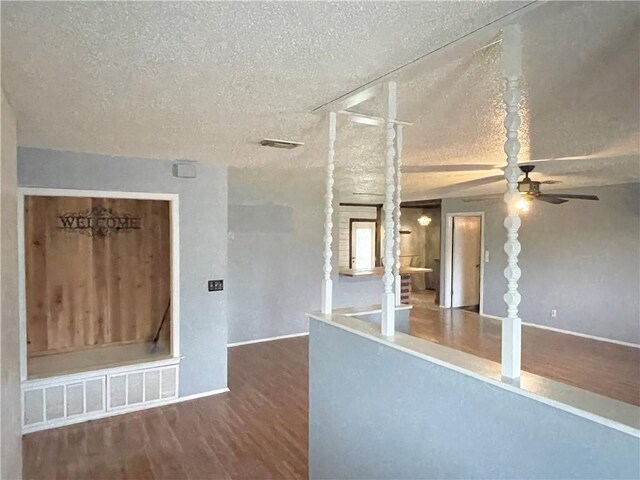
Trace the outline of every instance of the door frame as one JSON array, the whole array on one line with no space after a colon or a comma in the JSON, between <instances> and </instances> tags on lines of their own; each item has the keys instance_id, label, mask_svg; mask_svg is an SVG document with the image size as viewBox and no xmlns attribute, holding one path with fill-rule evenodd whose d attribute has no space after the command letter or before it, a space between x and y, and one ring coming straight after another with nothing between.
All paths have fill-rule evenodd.
<instances>
[{"instance_id":1,"label":"door frame","mask_svg":"<svg viewBox=\"0 0 640 480\"><path fill-rule=\"evenodd\" d=\"M170 327L171 339L170 346L172 358L180 358L180 246L179 223L179 194L172 193L130 192L116 191L29 187L18 187L17 205L18 271L18 303L20 354L20 378L22 383L27 380L27 322L26 299L25 240L25 219L24 210L25 196L89 197L168 201L170 208L170 230L171 302L171 318Z\"/></svg>"},{"instance_id":2,"label":"door frame","mask_svg":"<svg viewBox=\"0 0 640 480\"><path fill-rule=\"evenodd\" d=\"M366 218L349 218L349 268L352 269L353 267L353 259L352 244L353 240L352 235L352 226L354 222L365 222L374 224L374 267L379 266L380 246L380 234L378 216L376 219Z\"/></svg>"},{"instance_id":3,"label":"door frame","mask_svg":"<svg viewBox=\"0 0 640 480\"><path fill-rule=\"evenodd\" d=\"M444 276L442 284L443 286L441 298L443 308L451 308L451 283L453 252L453 221L455 217L480 217L481 224L480 229L480 278L479 287L480 291L479 300L479 314L483 315L483 305L485 249L485 212L453 212L446 214L445 237L444 260Z\"/></svg>"}]
</instances>

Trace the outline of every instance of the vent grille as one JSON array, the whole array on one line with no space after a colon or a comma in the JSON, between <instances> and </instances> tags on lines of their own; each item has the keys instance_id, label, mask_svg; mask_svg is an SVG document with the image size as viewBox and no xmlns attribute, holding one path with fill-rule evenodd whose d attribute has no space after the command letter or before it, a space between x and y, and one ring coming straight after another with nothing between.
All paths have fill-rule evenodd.
<instances>
[{"instance_id":1,"label":"vent grille","mask_svg":"<svg viewBox=\"0 0 640 480\"><path fill-rule=\"evenodd\" d=\"M260 141L260 145L274 148L285 149L293 149L303 145L305 143L284 140L270 139L266 138Z\"/></svg>"}]
</instances>

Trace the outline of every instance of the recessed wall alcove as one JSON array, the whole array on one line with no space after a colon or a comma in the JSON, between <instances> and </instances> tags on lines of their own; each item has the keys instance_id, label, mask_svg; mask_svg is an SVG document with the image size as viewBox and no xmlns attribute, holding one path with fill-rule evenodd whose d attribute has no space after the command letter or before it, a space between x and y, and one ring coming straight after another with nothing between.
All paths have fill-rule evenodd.
<instances>
[{"instance_id":1,"label":"recessed wall alcove","mask_svg":"<svg viewBox=\"0 0 640 480\"><path fill-rule=\"evenodd\" d=\"M159 199L25 194L23 198L24 319L27 379L35 379L154 361L170 357L175 353L172 344L176 328L172 303L172 201Z\"/></svg>"}]
</instances>

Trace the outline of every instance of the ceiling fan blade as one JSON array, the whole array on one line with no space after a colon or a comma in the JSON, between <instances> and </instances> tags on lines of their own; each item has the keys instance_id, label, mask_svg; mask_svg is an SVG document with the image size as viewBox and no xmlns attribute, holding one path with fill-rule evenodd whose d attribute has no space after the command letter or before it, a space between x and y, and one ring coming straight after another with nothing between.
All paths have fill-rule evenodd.
<instances>
[{"instance_id":1,"label":"ceiling fan blade","mask_svg":"<svg viewBox=\"0 0 640 480\"><path fill-rule=\"evenodd\" d=\"M483 177L478 179L462 182L454 185L454 187L465 188L470 188L489 184L497 182L505 181L505 177L502 175L492 175L494 176Z\"/></svg>"},{"instance_id":2,"label":"ceiling fan blade","mask_svg":"<svg viewBox=\"0 0 640 480\"><path fill-rule=\"evenodd\" d=\"M405 165L401 168L403 173L420 173L443 172L486 171L496 170L499 168L494 165L484 164L454 164L446 165Z\"/></svg>"},{"instance_id":3,"label":"ceiling fan blade","mask_svg":"<svg viewBox=\"0 0 640 480\"><path fill-rule=\"evenodd\" d=\"M562 204L568 202L568 200L566 200L555 195L541 194L533 197L534 200L537 200L556 205Z\"/></svg>"},{"instance_id":4,"label":"ceiling fan blade","mask_svg":"<svg viewBox=\"0 0 640 480\"><path fill-rule=\"evenodd\" d=\"M493 195L487 195L474 197L470 197L462 198L463 203L464 202L471 202L488 201L500 199L502 199L504 195L502 194L497 194Z\"/></svg>"},{"instance_id":5,"label":"ceiling fan blade","mask_svg":"<svg viewBox=\"0 0 640 480\"><path fill-rule=\"evenodd\" d=\"M493 175L495 176L484 177L466 181L444 187L434 189L428 191L429 195L433 197L440 195L447 195L452 193L454 194L462 192L467 189L494 183L501 181L505 181L504 175Z\"/></svg>"},{"instance_id":6,"label":"ceiling fan blade","mask_svg":"<svg viewBox=\"0 0 640 480\"><path fill-rule=\"evenodd\" d=\"M543 184L549 184L549 185L562 183L562 181L558 180L545 180L538 183Z\"/></svg>"},{"instance_id":7,"label":"ceiling fan blade","mask_svg":"<svg viewBox=\"0 0 640 480\"><path fill-rule=\"evenodd\" d=\"M599 200L599 197L595 195L570 194L569 194L555 194L556 196L569 199L573 199L592 200Z\"/></svg>"}]
</instances>

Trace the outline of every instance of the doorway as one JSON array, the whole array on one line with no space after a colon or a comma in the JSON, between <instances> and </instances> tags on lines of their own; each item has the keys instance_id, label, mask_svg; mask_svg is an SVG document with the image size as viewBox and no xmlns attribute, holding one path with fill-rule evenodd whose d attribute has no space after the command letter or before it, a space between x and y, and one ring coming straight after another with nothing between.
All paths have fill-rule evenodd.
<instances>
[{"instance_id":1,"label":"doorway","mask_svg":"<svg viewBox=\"0 0 640 480\"><path fill-rule=\"evenodd\" d=\"M446 308L459 308L482 313L482 304L484 233L484 213L466 213L464 214L447 214L447 239L445 254L445 287L443 291L443 303Z\"/></svg>"},{"instance_id":2,"label":"doorway","mask_svg":"<svg viewBox=\"0 0 640 480\"><path fill-rule=\"evenodd\" d=\"M366 219L350 219L350 268L358 270L367 270L375 268L376 254L375 248L376 244L376 220Z\"/></svg>"}]
</instances>

